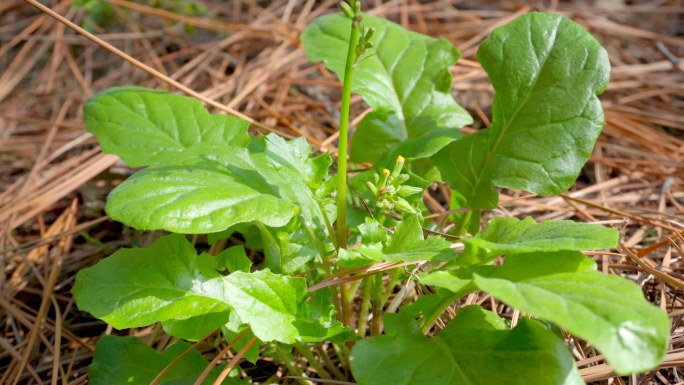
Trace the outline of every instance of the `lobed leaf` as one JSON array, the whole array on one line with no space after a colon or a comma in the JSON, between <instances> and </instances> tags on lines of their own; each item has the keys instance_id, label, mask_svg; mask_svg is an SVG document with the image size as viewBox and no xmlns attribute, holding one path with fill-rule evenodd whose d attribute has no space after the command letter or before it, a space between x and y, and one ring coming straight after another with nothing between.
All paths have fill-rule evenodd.
<instances>
[{"instance_id":1,"label":"lobed leaf","mask_svg":"<svg viewBox=\"0 0 684 385\"><path fill-rule=\"evenodd\" d=\"M437 155L434 160L443 177L454 189L453 207L470 207L476 211L455 217L460 227L474 229L474 221L479 218L478 210L495 208L498 198L494 186L524 190L539 194L557 194L569 189L590 155L604 122L603 110L597 97L607 86L610 68L607 53L587 31L569 19L555 14L531 13L522 16L510 23L493 31L480 47L477 56L490 78L496 92L493 104L492 127L452 143Z\"/></svg>"},{"instance_id":2,"label":"lobed leaf","mask_svg":"<svg viewBox=\"0 0 684 385\"><path fill-rule=\"evenodd\" d=\"M166 321L172 319L182 319L229 310L229 306L224 300L225 284L223 279L214 268L213 261L206 259L198 259L196 251L183 235L170 235L158 239L148 248L121 249L89 268L81 270L77 275L72 292L79 308L106 322L117 329L147 326L159 321Z\"/></svg>"},{"instance_id":3,"label":"lobed leaf","mask_svg":"<svg viewBox=\"0 0 684 385\"><path fill-rule=\"evenodd\" d=\"M471 385L499 383L514 384L584 384L575 366L574 359L562 341L536 321L523 318L514 330L506 330L504 321L496 315L477 306L469 306L459 310L457 315L437 336L430 338L425 337L415 321L406 316L395 314L385 314L384 319L386 334L358 342L353 348L350 360L352 371L359 385L381 384L391 377L394 384L429 385L436 384Z\"/></svg>"},{"instance_id":4,"label":"lobed leaf","mask_svg":"<svg viewBox=\"0 0 684 385\"><path fill-rule=\"evenodd\" d=\"M341 326L331 314L334 305L328 300L326 309L306 302L308 295L305 278L295 278L277 274L264 270L253 273L237 271L227 276L220 275L215 270L220 264L215 257L205 253L198 256L190 243L181 235L170 235L160 238L146 249L122 249L95 265L78 273L72 292L80 309L87 311L118 329L146 326L162 321L171 333L191 339L197 339L213 329L223 326L229 321L230 311L235 312L243 322L249 325L256 336L264 342L275 341L290 343L297 341L311 341L344 333L348 330ZM189 330L194 321L197 327L195 331Z\"/></svg>"},{"instance_id":5,"label":"lobed leaf","mask_svg":"<svg viewBox=\"0 0 684 385\"><path fill-rule=\"evenodd\" d=\"M447 69L460 57L460 52L445 39L436 39L406 30L396 24L386 20L363 14L363 26L377 29L371 40L375 44L372 53L361 58L354 69L352 91L361 94L366 102L376 110L365 117L359 125L354 135L350 157L355 162L376 162L389 150L395 148L405 140L420 137L438 128L448 129L458 136L458 128L471 123L473 118L453 100L450 94L452 76ZM342 79L343 77L351 23L345 16L339 14L320 17L310 24L300 36L310 61L322 61Z\"/></svg>"}]
</instances>

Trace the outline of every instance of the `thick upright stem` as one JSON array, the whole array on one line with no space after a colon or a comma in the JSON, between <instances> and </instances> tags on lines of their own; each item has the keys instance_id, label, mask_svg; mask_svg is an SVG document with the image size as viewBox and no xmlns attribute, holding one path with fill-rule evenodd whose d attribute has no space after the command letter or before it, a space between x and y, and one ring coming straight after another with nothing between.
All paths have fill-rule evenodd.
<instances>
[{"instance_id":1,"label":"thick upright stem","mask_svg":"<svg viewBox=\"0 0 684 385\"><path fill-rule=\"evenodd\" d=\"M338 177L337 200L337 228L338 248L347 248L347 235L346 212L347 190L347 148L351 89L353 68L356 56L356 49L359 38L359 23L353 20L352 24L344 76L340 115L338 155Z\"/></svg>"}]
</instances>

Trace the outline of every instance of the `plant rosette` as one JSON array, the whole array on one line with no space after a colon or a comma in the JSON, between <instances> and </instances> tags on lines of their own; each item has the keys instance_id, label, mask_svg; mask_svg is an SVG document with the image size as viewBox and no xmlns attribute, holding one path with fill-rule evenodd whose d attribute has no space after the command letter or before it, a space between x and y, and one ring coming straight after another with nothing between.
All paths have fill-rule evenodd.
<instances>
[{"instance_id":1,"label":"plant rosette","mask_svg":"<svg viewBox=\"0 0 684 385\"><path fill-rule=\"evenodd\" d=\"M565 16L532 12L494 30L478 49L477 56L495 88L492 127L464 136L457 130L473 120L452 98L449 68L461 54L450 42L411 32L392 22L361 13L359 3L341 5L342 13L318 17L300 36L309 59L322 62L343 81L339 152L347 154L350 93L358 93L374 111L362 118L351 140L351 164L372 163L374 167L347 180L347 156L338 156L336 173L330 154L314 155L304 138L287 141L276 135L248 136L249 123L236 117L210 114L199 101L162 91L133 87L114 88L90 98L84 108L85 123L107 153L117 154L132 167L144 167L111 191L105 208L110 217L135 229L169 231L147 248L122 249L77 275L73 290L78 307L120 330L161 323L166 334L194 342L215 331L252 363L265 354L287 364L293 348L323 376L326 371L309 350L312 345L333 347L338 361L359 384L385 384L388 377L398 384L583 384L561 329L593 345L620 376L657 368L668 344L669 316L646 301L637 285L620 277L602 274L582 251L617 247L618 231L597 225L562 221L536 222L532 219L492 218L480 232L482 211L498 206L498 186L554 196L570 188L588 159L605 120L598 96L607 86L610 68L605 51L589 33ZM90 373L92 384L148 384L164 370L158 384L193 383L209 364L195 351L169 366L190 345L180 340L159 354L135 338L106 336L99 341ZM477 306L464 307L439 331L435 323L456 300L475 291L483 291L523 314L515 326L501 316ZM424 218L423 191L431 181L450 185L453 232L444 234L439 224ZM388 305L396 284L409 279L433 292L406 306ZM205 375L203 383L252 383L234 370L225 378L216 367ZM206 234L214 253L200 252L183 234ZM244 236L245 245L219 248L236 231ZM244 248L263 254L263 263L254 265ZM466 246L460 252L451 247L454 235ZM423 269L410 272L398 266L418 265Z\"/></svg>"}]
</instances>

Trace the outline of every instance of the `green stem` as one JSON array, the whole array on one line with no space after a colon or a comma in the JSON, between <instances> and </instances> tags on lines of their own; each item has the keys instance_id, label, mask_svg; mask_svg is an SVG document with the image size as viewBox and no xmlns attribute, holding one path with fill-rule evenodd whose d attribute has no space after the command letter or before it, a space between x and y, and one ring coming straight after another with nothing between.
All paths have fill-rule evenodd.
<instances>
[{"instance_id":1,"label":"green stem","mask_svg":"<svg viewBox=\"0 0 684 385\"><path fill-rule=\"evenodd\" d=\"M351 32L345 68L340 114L338 156L338 178L337 201L337 222L338 248L347 248L346 199L347 201L347 148L352 78L353 67L356 57L356 49L359 38L359 22L352 22Z\"/></svg>"},{"instance_id":2,"label":"green stem","mask_svg":"<svg viewBox=\"0 0 684 385\"><path fill-rule=\"evenodd\" d=\"M295 342L294 346L307 361L316 371L320 377L324 379L331 380L332 378L330 375L322 366L307 347L301 343Z\"/></svg>"},{"instance_id":3,"label":"green stem","mask_svg":"<svg viewBox=\"0 0 684 385\"><path fill-rule=\"evenodd\" d=\"M371 277L363 278L362 301L361 309L359 313L358 326L358 334L361 338L365 337L367 330L367 325L368 313L370 305L371 291L373 283L373 278Z\"/></svg>"},{"instance_id":4,"label":"green stem","mask_svg":"<svg viewBox=\"0 0 684 385\"><path fill-rule=\"evenodd\" d=\"M382 278L383 280L383 274L378 272L373 278L373 285L372 294L373 302L372 313L371 334L372 336L379 335L381 331L382 320L381 319L383 307L384 303L382 299L383 285Z\"/></svg>"}]
</instances>

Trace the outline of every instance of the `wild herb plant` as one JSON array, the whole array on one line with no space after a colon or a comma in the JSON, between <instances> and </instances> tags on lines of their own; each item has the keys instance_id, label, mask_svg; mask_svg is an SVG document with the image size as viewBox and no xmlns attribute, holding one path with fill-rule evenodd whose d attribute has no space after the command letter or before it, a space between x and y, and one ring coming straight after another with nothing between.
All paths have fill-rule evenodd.
<instances>
[{"instance_id":1,"label":"wild herb plant","mask_svg":"<svg viewBox=\"0 0 684 385\"><path fill-rule=\"evenodd\" d=\"M146 248L123 249L78 274L73 290L78 306L119 330L160 323L168 335L194 342L215 331L250 362L265 354L285 363L290 374L301 375L292 358L294 348L320 375L369 384L465 384L582 384L573 356L562 339L570 333L591 343L621 375L656 368L667 346L669 318L645 300L637 284L597 271L595 263L580 251L616 247L618 231L593 224L494 217L481 232L481 211L497 207L497 187L519 189L538 194L558 194L570 188L591 152L605 119L597 96L607 85L610 65L605 51L591 35L566 17L533 12L491 32L476 54L496 90L491 128L463 136L458 129L473 120L450 96L451 76L448 69L461 55L451 43L408 31L391 22L361 13L359 3L341 5L342 13L318 18L300 36L311 61L322 61L343 80L337 171L331 174L331 154L314 155L304 138L288 141L276 135L249 137L247 122L233 116L209 114L199 101L161 91L132 87L111 89L90 99L85 106L86 128L97 136L105 152L117 154L132 167L144 167L113 190L105 208L111 218L137 229L171 231ZM227 374L215 368L201 375L208 364L195 350L163 370L190 345L179 340L160 355L136 338L106 336L100 340L90 372L92 384L149 383L163 372L159 383L221 382ZM431 181L450 185L453 231L446 235L439 224L424 218L423 191ZM486 292L522 314L516 324L476 305L459 308L452 320L445 312L450 305L474 291ZM358 92L374 111L363 118L352 137L351 170L347 168L350 92ZM308 349L325 342L340 369L326 370ZM198 253L185 234L207 234L211 252ZM430 293L411 303L404 301L410 280ZM246 246L223 247L234 232L243 235ZM250 383L233 370L223 383ZM264 259L247 258L246 249L260 252ZM456 238L465 246L461 252L451 247ZM372 169L358 172L360 163L373 163Z\"/></svg>"}]
</instances>

